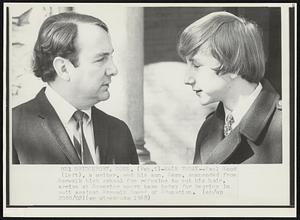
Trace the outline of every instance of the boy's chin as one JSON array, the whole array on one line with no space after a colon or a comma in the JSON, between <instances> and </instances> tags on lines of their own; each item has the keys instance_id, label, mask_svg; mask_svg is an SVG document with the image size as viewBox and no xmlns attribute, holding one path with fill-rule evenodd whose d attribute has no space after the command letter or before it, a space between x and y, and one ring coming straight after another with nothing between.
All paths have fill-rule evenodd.
<instances>
[{"instance_id":1,"label":"boy's chin","mask_svg":"<svg viewBox=\"0 0 300 220\"><path fill-rule=\"evenodd\" d=\"M206 95L204 96L199 97L199 101L201 105L205 106L215 102L217 102L210 97Z\"/></svg>"}]
</instances>

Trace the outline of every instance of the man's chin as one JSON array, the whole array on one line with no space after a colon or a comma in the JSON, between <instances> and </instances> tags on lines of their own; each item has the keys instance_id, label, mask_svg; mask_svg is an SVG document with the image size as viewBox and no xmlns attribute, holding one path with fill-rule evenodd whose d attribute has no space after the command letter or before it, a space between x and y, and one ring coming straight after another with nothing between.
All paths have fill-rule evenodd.
<instances>
[{"instance_id":1,"label":"man's chin","mask_svg":"<svg viewBox=\"0 0 300 220\"><path fill-rule=\"evenodd\" d=\"M94 102L95 102L94 105L100 102L108 100L110 97L110 93L109 92L105 92L105 93L98 94L97 96L93 98Z\"/></svg>"},{"instance_id":2,"label":"man's chin","mask_svg":"<svg viewBox=\"0 0 300 220\"><path fill-rule=\"evenodd\" d=\"M99 97L99 101L105 101L109 99L110 97L110 93L107 91Z\"/></svg>"}]
</instances>

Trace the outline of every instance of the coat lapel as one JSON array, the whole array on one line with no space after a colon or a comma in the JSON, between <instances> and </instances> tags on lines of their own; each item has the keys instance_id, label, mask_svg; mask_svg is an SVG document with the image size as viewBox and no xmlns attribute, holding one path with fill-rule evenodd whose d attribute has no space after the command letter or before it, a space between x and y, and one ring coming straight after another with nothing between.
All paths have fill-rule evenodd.
<instances>
[{"instance_id":1,"label":"coat lapel","mask_svg":"<svg viewBox=\"0 0 300 220\"><path fill-rule=\"evenodd\" d=\"M68 159L70 163L75 164L81 163L81 162L69 137L64 127L57 114L52 106L49 102L44 92L46 88L43 88L38 94L36 98L38 102L40 110L39 117L43 119L41 123L41 124L48 133L49 135L55 141L50 145L54 145L55 142Z\"/></svg>"},{"instance_id":2,"label":"coat lapel","mask_svg":"<svg viewBox=\"0 0 300 220\"><path fill-rule=\"evenodd\" d=\"M214 114L209 118L207 124L205 121L203 127L200 129L205 133L202 136L203 139L200 144L201 146L200 157L199 161L201 161L201 163L206 163L206 162L211 155L214 148L216 146L221 142L224 136L223 134L224 120L224 114L223 105L224 104L220 103L217 108Z\"/></svg>"},{"instance_id":3,"label":"coat lapel","mask_svg":"<svg viewBox=\"0 0 300 220\"><path fill-rule=\"evenodd\" d=\"M93 105L92 110L92 119L94 132L95 142L95 147L97 147L101 150L99 150L100 156L100 163L103 164L107 164L111 163L110 160L111 150L108 143L109 129L107 121L104 113L97 109Z\"/></svg>"},{"instance_id":4,"label":"coat lapel","mask_svg":"<svg viewBox=\"0 0 300 220\"><path fill-rule=\"evenodd\" d=\"M232 154L237 148L241 142L241 137L238 128L236 128L216 146L210 156L207 160L206 163L209 164L221 164L225 162Z\"/></svg>"},{"instance_id":5,"label":"coat lapel","mask_svg":"<svg viewBox=\"0 0 300 220\"><path fill-rule=\"evenodd\" d=\"M225 116L223 104L220 102L214 114L210 120L209 124L213 126L207 129L208 132L202 144L202 150L201 155L203 159L203 163L208 164L219 164L224 162L234 151L238 146L241 141L241 137L240 136L237 128L232 131L230 135L224 138L223 130L224 126L224 114ZM207 151L205 152L202 151Z\"/></svg>"}]
</instances>

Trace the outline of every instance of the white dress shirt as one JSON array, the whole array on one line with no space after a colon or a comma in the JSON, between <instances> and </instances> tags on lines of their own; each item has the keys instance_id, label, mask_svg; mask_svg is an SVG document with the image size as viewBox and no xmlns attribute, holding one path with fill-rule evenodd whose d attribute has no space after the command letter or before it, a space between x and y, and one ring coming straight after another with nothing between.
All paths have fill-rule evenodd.
<instances>
[{"instance_id":1,"label":"white dress shirt","mask_svg":"<svg viewBox=\"0 0 300 220\"><path fill-rule=\"evenodd\" d=\"M74 112L78 110L68 102L61 96L52 88L48 85L47 86L45 92L45 94L51 104L55 110L58 116L65 128L73 144L74 144L73 136L77 133L76 130L76 123L74 118L72 117L74 113ZM100 154L96 153L94 136L92 119L91 116L91 108L87 109L89 110L80 110L83 112L87 114L88 116L88 121L84 116L83 125L83 130L85 138L91 154L93 160L95 164L99 164L100 162L99 156L95 156Z\"/></svg>"},{"instance_id":2,"label":"white dress shirt","mask_svg":"<svg viewBox=\"0 0 300 220\"><path fill-rule=\"evenodd\" d=\"M233 129L238 126L244 116L250 108L253 103L258 96L262 89L262 86L260 82L255 89L249 96L245 97L242 99L240 99L235 108L231 111L228 109L224 107L225 114L225 118L226 118L228 114L232 114L233 118L234 118L234 122L232 125L232 129Z\"/></svg>"}]
</instances>

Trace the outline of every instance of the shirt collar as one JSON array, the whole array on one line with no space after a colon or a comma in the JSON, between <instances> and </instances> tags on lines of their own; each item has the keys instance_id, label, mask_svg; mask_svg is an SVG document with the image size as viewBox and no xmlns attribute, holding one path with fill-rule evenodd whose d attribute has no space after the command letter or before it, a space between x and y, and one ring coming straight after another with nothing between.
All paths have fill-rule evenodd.
<instances>
[{"instance_id":1,"label":"shirt collar","mask_svg":"<svg viewBox=\"0 0 300 220\"><path fill-rule=\"evenodd\" d=\"M237 126L243 117L247 112L250 108L252 104L258 96L262 89L262 86L260 82L256 87L254 91L248 96L243 98L244 99L240 99L235 108L232 112L228 109L224 107L225 114L225 118L226 118L228 114L232 114L233 118L234 118L234 122L232 126L233 127Z\"/></svg>"},{"instance_id":2,"label":"shirt collar","mask_svg":"<svg viewBox=\"0 0 300 220\"><path fill-rule=\"evenodd\" d=\"M51 104L57 113L59 117L63 124L67 124L70 120L77 109L72 105L68 102L54 90L51 86L47 85L46 87L45 94ZM89 117L87 121L88 124L91 120L91 108L90 108L86 110L80 110L85 113L86 113Z\"/></svg>"},{"instance_id":3,"label":"shirt collar","mask_svg":"<svg viewBox=\"0 0 300 220\"><path fill-rule=\"evenodd\" d=\"M80 110L83 112L87 114L88 116L87 124L88 123L91 121L91 108L90 108L86 110Z\"/></svg>"}]
</instances>

